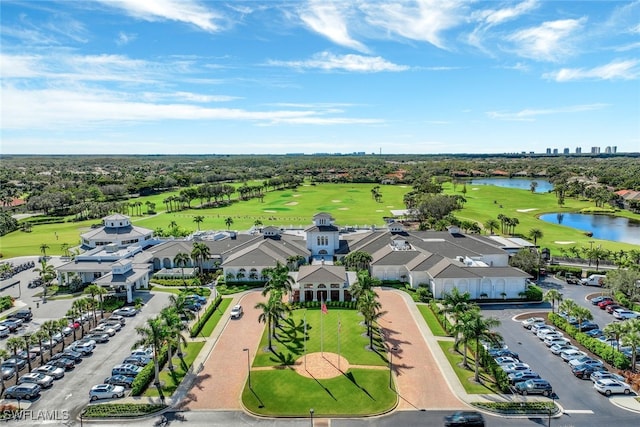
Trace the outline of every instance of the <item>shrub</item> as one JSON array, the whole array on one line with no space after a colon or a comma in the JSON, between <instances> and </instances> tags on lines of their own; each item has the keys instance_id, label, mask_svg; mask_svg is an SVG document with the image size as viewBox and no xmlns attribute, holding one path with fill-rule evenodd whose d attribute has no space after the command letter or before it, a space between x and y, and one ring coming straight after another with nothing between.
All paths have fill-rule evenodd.
<instances>
[{"instance_id":1,"label":"shrub","mask_svg":"<svg viewBox=\"0 0 640 427\"><path fill-rule=\"evenodd\" d=\"M12 307L13 305L13 300L11 296L4 296L0 297L0 312L8 309Z\"/></svg>"},{"instance_id":2,"label":"shrub","mask_svg":"<svg viewBox=\"0 0 640 427\"><path fill-rule=\"evenodd\" d=\"M543 293L540 287L539 287L535 285L529 285L526 290L525 293L527 300L532 301L542 301L543 297Z\"/></svg>"},{"instance_id":3,"label":"shrub","mask_svg":"<svg viewBox=\"0 0 640 427\"><path fill-rule=\"evenodd\" d=\"M219 294L214 301L207 308L199 320L195 323L191 329L190 334L192 338L198 335L206 323L218 307L223 299Z\"/></svg>"},{"instance_id":4,"label":"shrub","mask_svg":"<svg viewBox=\"0 0 640 427\"><path fill-rule=\"evenodd\" d=\"M115 417L119 418L128 417L133 417L155 413L165 409L167 405L161 404L149 404L127 403L109 403L105 404L88 405L82 414L82 418L111 418Z\"/></svg>"},{"instance_id":5,"label":"shrub","mask_svg":"<svg viewBox=\"0 0 640 427\"><path fill-rule=\"evenodd\" d=\"M149 362L135 378L132 384L131 394L134 396L140 396L147 388L154 378L155 374L155 370L153 361ZM168 348L165 344L161 349L158 356L159 369L162 370L168 359Z\"/></svg>"},{"instance_id":6,"label":"shrub","mask_svg":"<svg viewBox=\"0 0 640 427\"><path fill-rule=\"evenodd\" d=\"M429 288L420 286L416 291L416 295L419 301L422 302L429 302L433 297L433 296Z\"/></svg>"}]
</instances>

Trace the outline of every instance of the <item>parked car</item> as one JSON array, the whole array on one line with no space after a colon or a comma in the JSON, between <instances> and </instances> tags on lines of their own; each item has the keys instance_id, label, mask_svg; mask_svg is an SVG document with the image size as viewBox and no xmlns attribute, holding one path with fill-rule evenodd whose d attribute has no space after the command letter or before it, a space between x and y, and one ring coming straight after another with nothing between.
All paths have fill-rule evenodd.
<instances>
[{"instance_id":1,"label":"parked car","mask_svg":"<svg viewBox=\"0 0 640 427\"><path fill-rule=\"evenodd\" d=\"M614 338L609 337L605 335L604 335L597 338L598 341L605 344L615 346L619 344L617 340Z\"/></svg>"},{"instance_id":2,"label":"parked car","mask_svg":"<svg viewBox=\"0 0 640 427\"><path fill-rule=\"evenodd\" d=\"M511 384L515 385L517 383L531 379L536 379L541 377L536 372L530 371L521 371L519 372L513 373L508 375L508 378Z\"/></svg>"},{"instance_id":3,"label":"parked car","mask_svg":"<svg viewBox=\"0 0 640 427\"><path fill-rule=\"evenodd\" d=\"M605 299L607 300L603 300L597 304L600 309L605 310L608 305L610 305L614 304L613 300L609 299Z\"/></svg>"},{"instance_id":4,"label":"parked car","mask_svg":"<svg viewBox=\"0 0 640 427\"><path fill-rule=\"evenodd\" d=\"M538 332L542 330L555 330L555 327L554 327L550 325L537 323L531 326L530 330L533 334L537 336Z\"/></svg>"},{"instance_id":5,"label":"parked car","mask_svg":"<svg viewBox=\"0 0 640 427\"><path fill-rule=\"evenodd\" d=\"M100 384L92 387L89 393L90 400L93 401L100 399L120 398L124 396L125 391L124 387L120 386L115 386L111 384Z\"/></svg>"},{"instance_id":6,"label":"parked car","mask_svg":"<svg viewBox=\"0 0 640 427\"><path fill-rule=\"evenodd\" d=\"M519 354L509 349L493 349L488 351L488 354L492 357L496 358L497 357L511 357L511 358L519 360Z\"/></svg>"},{"instance_id":7,"label":"parked car","mask_svg":"<svg viewBox=\"0 0 640 427\"><path fill-rule=\"evenodd\" d=\"M9 328L7 326L1 325L0 326L0 338L4 338L8 336L9 336L10 332L11 332Z\"/></svg>"},{"instance_id":8,"label":"parked car","mask_svg":"<svg viewBox=\"0 0 640 427\"><path fill-rule=\"evenodd\" d=\"M114 330L117 332L119 332L122 328L123 326L119 321L115 320L107 320L109 321L99 324Z\"/></svg>"},{"instance_id":9,"label":"parked car","mask_svg":"<svg viewBox=\"0 0 640 427\"><path fill-rule=\"evenodd\" d=\"M522 395L533 394L541 394L545 396L550 396L553 392L552 387L549 382L543 379L531 379L526 381L518 383L515 386L516 391Z\"/></svg>"},{"instance_id":10,"label":"parked car","mask_svg":"<svg viewBox=\"0 0 640 427\"><path fill-rule=\"evenodd\" d=\"M519 363L511 363L506 365L502 365L500 366L503 371L508 374L516 372L530 369L529 365L525 363L517 362Z\"/></svg>"},{"instance_id":11,"label":"parked car","mask_svg":"<svg viewBox=\"0 0 640 427\"><path fill-rule=\"evenodd\" d=\"M118 375L135 376L142 370L142 367L131 364L120 364L112 367L112 376Z\"/></svg>"},{"instance_id":12,"label":"parked car","mask_svg":"<svg viewBox=\"0 0 640 427\"><path fill-rule=\"evenodd\" d=\"M53 356L52 359L55 359L57 355L57 357L61 357L68 358L74 361L75 364L82 362L83 358L82 357L82 353L73 350L69 348L66 348L65 350Z\"/></svg>"},{"instance_id":13,"label":"parked car","mask_svg":"<svg viewBox=\"0 0 640 427\"><path fill-rule=\"evenodd\" d=\"M50 365L55 367L60 368L66 371L72 370L75 368L75 364L74 360L71 359L66 357L61 357L61 358L49 360L45 366L46 366Z\"/></svg>"},{"instance_id":14,"label":"parked car","mask_svg":"<svg viewBox=\"0 0 640 427\"><path fill-rule=\"evenodd\" d=\"M626 309L626 308L620 305L614 303L606 306L605 311L610 314L613 314L615 310L622 309Z\"/></svg>"},{"instance_id":15,"label":"parked car","mask_svg":"<svg viewBox=\"0 0 640 427\"><path fill-rule=\"evenodd\" d=\"M22 309L13 313L8 316L8 319L19 319L23 322L27 322L31 321L32 317L32 313L31 310L26 309Z\"/></svg>"},{"instance_id":16,"label":"parked car","mask_svg":"<svg viewBox=\"0 0 640 427\"><path fill-rule=\"evenodd\" d=\"M590 379L594 382L598 380L605 379L611 379L622 382L625 382L625 378L622 376L618 374L606 371L596 371L591 374Z\"/></svg>"},{"instance_id":17,"label":"parked car","mask_svg":"<svg viewBox=\"0 0 640 427\"><path fill-rule=\"evenodd\" d=\"M601 302L605 300L608 300L613 301L613 298L608 296L599 296L597 297L593 297L595 298L591 299L591 304L593 305L597 305Z\"/></svg>"},{"instance_id":18,"label":"parked car","mask_svg":"<svg viewBox=\"0 0 640 427\"><path fill-rule=\"evenodd\" d=\"M38 385L43 388L47 388L52 386L54 380L51 376L36 372L31 372L23 375L18 379L18 384L33 383Z\"/></svg>"},{"instance_id":19,"label":"parked car","mask_svg":"<svg viewBox=\"0 0 640 427\"><path fill-rule=\"evenodd\" d=\"M22 399L31 400L31 399L39 396L42 388L38 384L32 383L25 383L23 384L15 385L8 387L5 391L4 397L7 399Z\"/></svg>"},{"instance_id":20,"label":"parked car","mask_svg":"<svg viewBox=\"0 0 640 427\"><path fill-rule=\"evenodd\" d=\"M121 386L125 388L131 388L134 380L134 377L122 375L116 375L108 377L104 380L105 385L106 384L110 384L112 385Z\"/></svg>"},{"instance_id":21,"label":"parked car","mask_svg":"<svg viewBox=\"0 0 640 427\"><path fill-rule=\"evenodd\" d=\"M29 359L30 360L34 360L39 354L35 352L31 351L28 352L24 350L20 350L22 351L17 352L17 357L18 357L25 360Z\"/></svg>"},{"instance_id":22,"label":"parked car","mask_svg":"<svg viewBox=\"0 0 640 427\"><path fill-rule=\"evenodd\" d=\"M7 380L11 378L15 375L15 367L11 366L0 365L0 375L2 375L3 380Z\"/></svg>"},{"instance_id":23,"label":"parked car","mask_svg":"<svg viewBox=\"0 0 640 427\"><path fill-rule=\"evenodd\" d=\"M593 364L592 361L596 363L595 359L594 359L587 355L579 357L575 358L574 358L568 362L570 367L572 368L581 364L586 363ZM596 361L601 365L602 365L602 361Z\"/></svg>"},{"instance_id":24,"label":"parked car","mask_svg":"<svg viewBox=\"0 0 640 427\"><path fill-rule=\"evenodd\" d=\"M569 350L579 350L578 347L572 345L567 343L563 343L565 344L559 344L553 345L549 348L552 353L558 356L561 352Z\"/></svg>"},{"instance_id":25,"label":"parked car","mask_svg":"<svg viewBox=\"0 0 640 427\"><path fill-rule=\"evenodd\" d=\"M130 364L142 367L146 366L149 361L150 360L142 357L134 356L129 356L124 359L122 363L125 364Z\"/></svg>"},{"instance_id":26,"label":"parked car","mask_svg":"<svg viewBox=\"0 0 640 427\"><path fill-rule=\"evenodd\" d=\"M137 308L131 307L123 307L121 308L113 311L113 314L126 317L131 317L135 316L138 312Z\"/></svg>"},{"instance_id":27,"label":"parked car","mask_svg":"<svg viewBox=\"0 0 640 427\"><path fill-rule=\"evenodd\" d=\"M2 364L2 366L11 366L19 372L20 370L24 368L27 363L27 361L23 359L16 357L11 357L13 358L6 359Z\"/></svg>"},{"instance_id":28,"label":"parked car","mask_svg":"<svg viewBox=\"0 0 640 427\"><path fill-rule=\"evenodd\" d=\"M638 313L628 310L623 310L617 309L619 310L614 310L613 315L616 319L622 320L633 319L637 318L639 315Z\"/></svg>"},{"instance_id":29,"label":"parked car","mask_svg":"<svg viewBox=\"0 0 640 427\"><path fill-rule=\"evenodd\" d=\"M21 326L22 322L18 322L17 319L7 319L0 322L0 326L4 326L4 327L8 328L11 333L16 332L19 327Z\"/></svg>"},{"instance_id":30,"label":"parked car","mask_svg":"<svg viewBox=\"0 0 640 427\"><path fill-rule=\"evenodd\" d=\"M109 334L105 333L92 333L86 336L86 338L88 338L96 342L97 343L101 343L101 344L109 342L110 336Z\"/></svg>"},{"instance_id":31,"label":"parked car","mask_svg":"<svg viewBox=\"0 0 640 427\"><path fill-rule=\"evenodd\" d=\"M543 340L548 336L560 337L564 337L564 335L560 332L555 330L549 329L542 329L536 334L539 339Z\"/></svg>"},{"instance_id":32,"label":"parked car","mask_svg":"<svg viewBox=\"0 0 640 427\"><path fill-rule=\"evenodd\" d=\"M599 379L594 382L594 388L599 392L608 396L612 394L631 394L631 386L627 383L607 378L609 379Z\"/></svg>"},{"instance_id":33,"label":"parked car","mask_svg":"<svg viewBox=\"0 0 640 427\"><path fill-rule=\"evenodd\" d=\"M117 331L116 330L115 328L111 328L104 323L99 325L95 328L90 331L90 333L97 333L102 334L106 333L107 334L111 337L115 335Z\"/></svg>"},{"instance_id":34,"label":"parked car","mask_svg":"<svg viewBox=\"0 0 640 427\"><path fill-rule=\"evenodd\" d=\"M597 338L603 335L604 333L604 331L600 329L593 329L585 333L592 338Z\"/></svg>"},{"instance_id":35,"label":"parked car","mask_svg":"<svg viewBox=\"0 0 640 427\"><path fill-rule=\"evenodd\" d=\"M241 305L235 305L232 309L230 315L231 319L239 319L243 314L243 309Z\"/></svg>"},{"instance_id":36,"label":"parked car","mask_svg":"<svg viewBox=\"0 0 640 427\"><path fill-rule=\"evenodd\" d=\"M153 356L152 357L152 353L150 353L144 350L135 350L131 352L130 356L132 357L136 357L142 359L145 363L145 365L151 361Z\"/></svg>"},{"instance_id":37,"label":"parked car","mask_svg":"<svg viewBox=\"0 0 640 427\"><path fill-rule=\"evenodd\" d=\"M520 360L507 356L500 356L502 357L497 357L494 359L497 364L500 365L505 365L513 363L518 363L519 361Z\"/></svg>"},{"instance_id":38,"label":"parked car","mask_svg":"<svg viewBox=\"0 0 640 427\"><path fill-rule=\"evenodd\" d=\"M531 329L532 326L537 323L541 324L545 324L545 319L540 317L532 317L522 321L522 326L527 329Z\"/></svg>"},{"instance_id":39,"label":"parked car","mask_svg":"<svg viewBox=\"0 0 640 427\"><path fill-rule=\"evenodd\" d=\"M565 344L569 343L569 342L568 338L552 336L554 337L545 337L544 342L547 347L551 347L552 345L561 344Z\"/></svg>"},{"instance_id":40,"label":"parked car","mask_svg":"<svg viewBox=\"0 0 640 427\"><path fill-rule=\"evenodd\" d=\"M575 367L572 369L572 373L578 378L583 379L589 379L594 372L598 372L602 370L604 368L602 367L598 367L586 365L583 364Z\"/></svg>"},{"instance_id":41,"label":"parked car","mask_svg":"<svg viewBox=\"0 0 640 427\"><path fill-rule=\"evenodd\" d=\"M560 357L561 357L563 361L568 362L572 360L573 359L581 357L586 356L586 353L582 351L578 350L567 350L560 353Z\"/></svg>"},{"instance_id":42,"label":"parked car","mask_svg":"<svg viewBox=\"0 0 640 427\"><path fill-rule=\"evenodd\" d=\"M599 325L595 323L588 321L579 325L578 330L585 333L590 331L593 330L599 329Z\"/></svg>"},{"instance_id":43,"label":"parked car","mask_svg":"<svg viewBox=\"0 0 640 427\"><path fill-rule=\"evenodd\" d=\"M87 343L74 343L69 346L69 350L75 351L82 354L83 356L87 356L93 353L93 351L95 347Z\"/></svg>"},{"instance_id":44,"label":"parked car","mask_svg":"<svg viewBox=\"0 0 640 427\"><path fill-rule=\"evenodd\" d=\"M65 368L58 367L52 364L46 364L34 369L32 372L34 372L50 376L56 379L60 379L64 377L65 373ZM50 360L49 363L53 363ZM57 361L52 361L55 362Z\"/></svg>"},{"instance_id":45,"label":"parked car","mask_svg":"<svg viewBox=\"0 0 640 427\"><path fill-rule=\"evenodd\" d=\"M126 320L124 316L117 314L112 314L109 318L103 319L102 320L100 323L102 323L110 321L115 321L120 322L121 325L124 326L126 325Z\"/></svg>"},{"instance_id":46,"label":"parked car","mask_svg":"<svg viewBox=\"0 0 640 427\"><path fill-rule=\"evenodd\" d=\"M485 425L483 417L481 413L476 411L458 411L450 415L444 417L444 423L445 427L484 427Z\"/></svg>"},{"instance_id":47,"label":"parked car","mask_svg":"<svg viewBox=\"0 0 640 427\"><path fill-rule=\"evenodd\" d=\"M186 299L188 301L193 300L197 302L201 305L205 305L207 301L207 298L204 297L196 294L190 294L185 297L185 301Z\"/></svg>"}]
</instances>

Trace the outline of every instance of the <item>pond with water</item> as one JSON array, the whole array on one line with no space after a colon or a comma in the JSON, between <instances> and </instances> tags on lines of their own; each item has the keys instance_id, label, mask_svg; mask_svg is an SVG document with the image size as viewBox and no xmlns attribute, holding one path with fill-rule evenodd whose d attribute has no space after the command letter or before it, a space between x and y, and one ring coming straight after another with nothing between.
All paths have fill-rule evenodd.
<instances>
[{"instance_id":1,"label":"pond with water","mask_svg":"<svg viewBox=\"0 0 640 427\"><path fill-rule=\"evenodd\" d=\"M593 233L594 238L640 245L640 222L627 218L604 215L585 214L575 213L550 213L541 215L540 219L547 222L566 226Z\"/></svg>"},{"instance_id":2,"label":"pond with water","mask_svg":"<svg viewBox=\"0 0 640 427\"><path fill-rule=\"evenodd\" d=\"M530 191L531 182L533 181L537 182L536 193L545 193L550 191L553 189L553 185L549 181L544 179L526 178L485 178L475 179L470 180L472 185L493 185L507 188L520 189Z\"/></svg>"}]
</instances>

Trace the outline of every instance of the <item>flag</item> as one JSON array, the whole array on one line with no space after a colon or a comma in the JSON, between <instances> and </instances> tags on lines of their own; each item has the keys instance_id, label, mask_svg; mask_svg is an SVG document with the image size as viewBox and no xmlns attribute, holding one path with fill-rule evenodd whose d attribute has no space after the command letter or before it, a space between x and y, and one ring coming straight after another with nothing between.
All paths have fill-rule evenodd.
<instances>
[{"instance_id":1,"label":"flag","mask_svg":"<svg viewBox=\"0 0 640 427\"><path fill-rule=\"evenodd\" d=\"M328 313L328 309L325 302L323 300L321 306L321 311L323 314L327 314Z\"/></svg>"}]
</instances>

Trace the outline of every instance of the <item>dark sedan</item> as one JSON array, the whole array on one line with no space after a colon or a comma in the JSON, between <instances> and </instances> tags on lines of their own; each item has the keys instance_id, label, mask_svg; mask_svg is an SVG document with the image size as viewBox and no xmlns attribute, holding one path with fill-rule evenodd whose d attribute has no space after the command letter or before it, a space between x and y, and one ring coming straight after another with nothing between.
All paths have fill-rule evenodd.
<instances>
[{"instance_id":1,"label":"dark sedan","mask_svg":"<svg viewBox=\"0 0 640 427\"><path fill-rule=\"evenodd\" d=\"M583 379L590 379L591 375L595 372L601 371L605 370L602 367L582 365L580 365L572 369L572 373L578 378Z\"/></svg>"},{"instance_id":2,"label":"dark sedan","mask_svg":"<svg viewBox=\"0 0 640 427\"><path fill-rule=\"evenodd\" d=\"M107 377L104 381L105 384L109 384L118 386L122 386L126 388L131 388L134 380L134 377L127 376L121 375L115 375L113 376Z\"/></svg>"},{"instance_id":3,"label":"dark sedan","mask_svg":"<svg viewBox=\"0 0 640 427\"><path fill-rule=\"evenodd\" d=\"M6 359L2 364L2 366L6 366L13 367L17 371L19 372L27 363L27 361L23 359L15 357L11 357L13 358Z\"/></svg>"},{"instance_id":4,"label":"dark sedan","mask_svg":"<svg viewBox=\"0 0 640 427\"><path fill-rule=\"evenodd\" d=\"M51 360L47 363L50 365L62 368L66 370L67 371L71 370L75 368L75 362L71 359L66 357L62 357L55 360Z\"/></svg>"},{"instance_id":5,"label":"dark sedan","mask_svg":"<svg viewBox=\"0 0 640 427\"><path fill-rule=\"evenodd\" d=\"M472 411L458 411L450 415L444 417L444 425L447 427L459 427L463 426L474 427L484 427L485 423L482 415L480 412Z\"/></svg>"},{"instance_id":6,"label":"dark sedan","mask_svg":"<svg viewBox=\"0 0 640 427\"><path fill-rule=\"evenodd\" d=\"M593 305L597 305L601 302L605 300L614 300L610 297L606 296L599 296L592 299L591 300L591 304Z\"/></svg>"},{"instance_id":7,"label":"dark sedan","mask_svg":"<svg viewBox=\"0 0 640 427\"><path fill-rule=\"evenodd\" d=\"M72 360L75 364L82 362L83 358L82 359L82 354L69 349L66 349L62 352L54 354L51 360L57 360L62 358L66 358Z\"/></svg>"}]
</instances>

